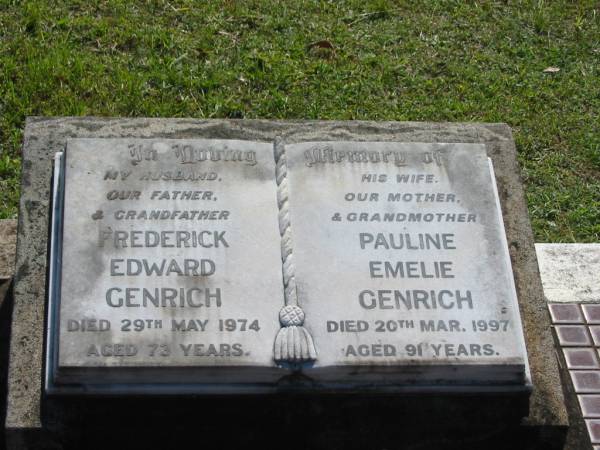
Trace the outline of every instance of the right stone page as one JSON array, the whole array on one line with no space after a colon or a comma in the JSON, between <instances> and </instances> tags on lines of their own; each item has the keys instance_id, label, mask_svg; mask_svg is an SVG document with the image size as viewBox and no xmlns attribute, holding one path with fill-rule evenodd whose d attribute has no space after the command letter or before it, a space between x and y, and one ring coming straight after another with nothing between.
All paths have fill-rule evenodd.
<instances>
[{"instance_id":1,"label":"right stone page","mask_svg":"<svg viewBox=\"0 0 600 450\"><path fill-rule=\"evenodd\" d=\"M467 390L478 390L496 386L529 387L529 378L526 353L514 283L492 167L483 145L456 143L345 142L331 141L286 144L291 229L293 238L294 269L299 303L306 316L304 325L314 339L318 359L303 372L315 381L355 388L386 384L402 388L447 386Z\"/></svg>"}]
</instances>

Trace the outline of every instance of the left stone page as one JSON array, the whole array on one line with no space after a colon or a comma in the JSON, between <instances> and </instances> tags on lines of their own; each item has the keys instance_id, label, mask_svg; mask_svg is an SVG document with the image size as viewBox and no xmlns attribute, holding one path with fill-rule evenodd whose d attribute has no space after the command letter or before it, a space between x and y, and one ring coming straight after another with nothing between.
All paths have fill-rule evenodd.
<instances>
[{"instance_id":1,"label":"left stone page","mask_svg":"<svg viewBox=\"0 0 600 450\"><path fill-rule=\"evenodd\" d=\"M284 298L282 282L273 144L231 140L109 139L74 139L68 141L65 156L65 181L60 305L53 333L58 333L55 380L59 383L236 383L272 381L286 374L274 364L272 342L279 328L278 315Z\"/></svg>"}]
</instances>

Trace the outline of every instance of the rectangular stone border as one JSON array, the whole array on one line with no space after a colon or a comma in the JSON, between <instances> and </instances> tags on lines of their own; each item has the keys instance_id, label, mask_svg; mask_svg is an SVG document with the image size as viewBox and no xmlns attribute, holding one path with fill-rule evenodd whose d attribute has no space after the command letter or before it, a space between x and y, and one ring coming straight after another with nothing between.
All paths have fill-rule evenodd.
<instances>
[{"instance_id":1,"label":"rectangular stone border","mask_svg":"<svg viewBox=\"0 0 600 450\"><path fill-rule=\"evenodd\" d=\"M16 242L17 226L17 220L13 219L0 219L0 283L11 280L14 272ZM0 304L2 302L0 298Z\"/></svg>"},{"instance_id":2,"label":"rectangular stone border","mask_svg":"<svg viewBox=\"0 0 600 450\"><path fill-rule=\"evenodd\" d=\"M410 142L459 142L484 143L494 164L527 345L534 388L530 401L530 412L524 424L537 427L567 427L568 421L550 329L550 323L542 291L531 228L514 145L510 128L504 124L337 121L202 120L180 119L53 118L34 117L27 119L23 144L22 177L14 298L6 425L8 435L18 441L22 432L38 430L42 427L41 410L48 239L49 209L53 154L63 149L67 138L83 137L92 138L124 137L201 138L243 139L271 142L276 136L282 136L286 142L313 140L384 140Z\"/></svg>"},{"instance_id":3,"label":"rectangular stone border","mask_svg":"<svg viewBox=\"0 0 600 450\"><path fill-rule=\"evenodd\" d=\"M558 303L581 302L600 302L600 243L589 243L585 244L579 243L566 244L562 243L535 243L536 251L545 296L548 302Z\"/></svg>"}]
</instances>

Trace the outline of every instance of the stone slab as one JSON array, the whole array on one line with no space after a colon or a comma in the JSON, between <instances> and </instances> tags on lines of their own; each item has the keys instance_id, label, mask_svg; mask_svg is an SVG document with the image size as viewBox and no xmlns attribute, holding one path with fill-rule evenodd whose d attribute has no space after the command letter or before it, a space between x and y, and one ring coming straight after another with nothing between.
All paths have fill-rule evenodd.
<instances>
[{"instance_id":1,"label":"stone slab","mask_svg":"<svg viewBox=\"0 0 600 450\"><path fill-rule=\"evenodd\" d=\"M279 329L278 313L283 301L275 168L272 144L226 140L73 139L68 141L65 156L65 193L62 226L62 257L59 316L56 325L56 380L61 381L100 383L109 377L112 382L205 382L230 383L275 381L288 373L275 366L271 342ZM240 152L241 160L225 159L199 164L192 156L204 158L208 152Z\"/></svg>"},{"instance_id":2,"label":"stone slab","mask_svg":"<svg viewBox=\"0 0 600 450\"><path fill-rule=\"evenodd\" d=\"M273 144L233 140L69 139L64 153L55 163L55 178L60 179L55 216L57 256L56 299L52 295L48 341L51 345L49 391L58 392L65 383L85 383L87 392L100 383L113 394L118 383L155 383L154 390L170 382L170 389L189 383L206 392L221 392L214 386L198 386L205 383L250 385L269 382L273 384L290 373L274 361L273 340L280 328L277 316L284 302L276 182L282 180L292 225L288 248L295 264L284 267L283 274L293 273L301 308L307 313L305 324L319 352L314 362L301 366L302 374L324 388L353 390L377 382L378 389L445 388L467 392L490 388L528 391L530 381L515 289L493 173L483 144L347 142L341 141L284 145L285 169L276 175ZM370 155L374 161L356 160L355 155ZM368 214L368 223L358 218Z\"/></svg>"},{"instance_id":3,"label":"stone slab","mask_svg":"<svg viewBox=\"0 0 600 450\"><path fill-rule=\"evenodd\" d=\"M10 441L16 446L26 441L32 430L42 430L41 402L42 398L43 334L47 238L52 156L63 148L68 138L154 137L167 138L202 138L243 139L269 142L281 135L287 143L314 140L344 140L426 142L465 142L485 144L487 153L493 160L524 327L534 388L525 425L552 448L558 448L568 423L549 327L549 321L540 283L531 229L510 129L504 124L443 124L425 123L302 121L298 122L170 119L45 118L29 118L24 135L22 190L20 206L19 233L9 380L9 397L6 423ZM46 415L56 415L60 405L50 404L44 409ZM87 409L83 406L70 410L79 415ZM116 410L108 406L107 412Z\"/></svg>"},{"instance_id":4,"label":"stone slab","mask_svg":"<svg viewBox=\"0 0 600 450\"><path fill-rule=\"evenodd\" d=\"M536 243L536 250L544 294L548 302L558 303L579 302L600 302L600 244L558 244Z\"/></svg>"},{"instance_id":5,"label":"stone slab","mask_svg":"<svg viewBox=\"0 0 600 450\"><path fill-rule=\"evenodd\" d=\"M14 271L17 234L17 219L4 219L0 221L0 281L12 278Z\"/></svg>"},{"instance_id":6,"label":"stone slab","mask_svg":"<svg viewBox=\"0 0 600 450\"><path fill-rule=\"evenodd\" d=\"M411 384L471 384L492 385L525 383L526 354L509 256L486 149L482 144L406 143L328 141L286 145L290 211L295 273L300 304L306 313L306 326L311 332L320 353L308 375L320 380L337 381L397 382ZM360 155L370 159L369 163L361 162Z\"/></svg>"}]
</instances>

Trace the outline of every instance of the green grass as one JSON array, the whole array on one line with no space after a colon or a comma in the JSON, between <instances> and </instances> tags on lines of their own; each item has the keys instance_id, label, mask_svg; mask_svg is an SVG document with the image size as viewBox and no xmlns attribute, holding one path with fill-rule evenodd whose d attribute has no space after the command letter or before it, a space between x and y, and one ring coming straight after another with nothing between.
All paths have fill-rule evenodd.
<instances>
[{"instance_id":1,"label":"green grass","mask_svg":"<svg viewBox=\"0 0 600 450\"><path fill-rule=\"evenodd\" d=\"M343 119L507 122L513 128L527 190L528 203L537 241L600 241L600 4L596 1L367 1L129 1L0 1L0 217L13 217L17 214L19 151L26 115L77 115L193 117L204 118ZM548 66L561 68L558 73L543 73ZM309 45L324 40L320 47Z\"/></svg>"}]
</instances>

